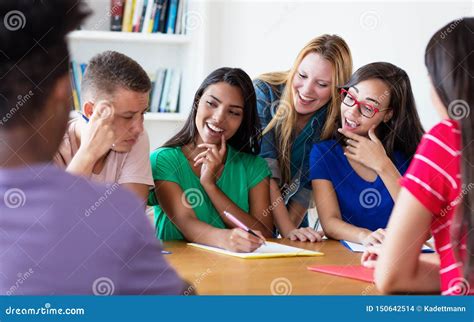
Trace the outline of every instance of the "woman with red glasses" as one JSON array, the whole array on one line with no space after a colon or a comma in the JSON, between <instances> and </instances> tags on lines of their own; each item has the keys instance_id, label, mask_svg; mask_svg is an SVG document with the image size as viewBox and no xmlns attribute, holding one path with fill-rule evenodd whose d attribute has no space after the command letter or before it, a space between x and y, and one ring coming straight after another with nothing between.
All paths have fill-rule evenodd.
<instances>
[{"instance_id":1,"label":"woman with red glasses","mask_svg":"<svg viewBox=\"0 0 474 322\"><path fill-rule=\"evenodd\" d=\"M314 197L320 220L325 234L330 238L350 241L366 245L381 243L384 237L384 231L398 193L400 189L398 181L408 167L410 161L423 134L423 130L417 112L409 78L405 71L390 63L378 62L363 66L354 73L348 83L341 88L341 108L337 121L337 130L334 134L334 139L314 144L310 157L310 170Z\"/></svg>"}]
</instances>

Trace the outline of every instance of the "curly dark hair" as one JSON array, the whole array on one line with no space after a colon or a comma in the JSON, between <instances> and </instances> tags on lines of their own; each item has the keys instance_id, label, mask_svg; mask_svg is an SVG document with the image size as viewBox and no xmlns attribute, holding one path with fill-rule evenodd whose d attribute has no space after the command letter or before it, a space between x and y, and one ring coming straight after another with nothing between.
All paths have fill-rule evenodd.
<instances>
[{"instance_id":1,"label":"curly dark hair","mask_svg":"<svg viewBox=\"0 0 474 322\"><path fill-rule=\"evenodd\" d=\"M6 115L10 116L7 123L2 121L1 125L8 127L24 123L24 118L31 119L40 112L57 80L68 73L69 56L66 38L66 34L77 28L90 11L82 0L50 0L46 1L24 0L1 0L0 5L0 121L4 120Z\"/></svg>"}]
</instances>

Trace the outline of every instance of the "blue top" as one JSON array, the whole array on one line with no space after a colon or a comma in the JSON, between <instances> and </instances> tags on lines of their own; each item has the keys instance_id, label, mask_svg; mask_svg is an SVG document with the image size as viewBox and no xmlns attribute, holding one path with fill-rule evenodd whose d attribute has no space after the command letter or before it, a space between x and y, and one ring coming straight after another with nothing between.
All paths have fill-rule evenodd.
<instances>
[{"instance_id":1,"label":"blue top","mask_svg":"<svg viewBox=\"0 0 474 322\"><path fill-rule=\"evenodd\" d=\"M309 207L309 201L311 197L311 186L309 178L309 154L314 143L319 142L321 133L327 116L327 104L317 111L296 138L292 145L290 159L291 182L287 188L288 193L283 196L287 205L290 200L297 202L305 208ZM285 87L285 85L273 86L261 80L256 79L254 83L257 99L257 107L260 120L262 126L262 130L269 124L278 107L279 101ZM266 160L272 172L272 178L280 181L282 177L278 162L278 146L276 143L274 128L264 135L262 139L260 156Z\"/></svg>"},{"instance_id":2,"label":"blue top","mask_svg":"<svg viewBox=\"0 0 474 322\"><path fill-rule=\"evenodd\" d=\"M342 218L344 221L356 226L374 231L380 228L386 228L394 204L393 200L379 175L374 182L369 182L360 177L352 168L347 158L344 154L342 145L333 140L327 140L314 145L312 149L310 158L311 170L311 180L319 179L323 179L331 181L336 193ZM392 160L402 176L405 173L408 167L410 160L404 157L402 153L396 151Z\"/></svg>"}]
</instances>

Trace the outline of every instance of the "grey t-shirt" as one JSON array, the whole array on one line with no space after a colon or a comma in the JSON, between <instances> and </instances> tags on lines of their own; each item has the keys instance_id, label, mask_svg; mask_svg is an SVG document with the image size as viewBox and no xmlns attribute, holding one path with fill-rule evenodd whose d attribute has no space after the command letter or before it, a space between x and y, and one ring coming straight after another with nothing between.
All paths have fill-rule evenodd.
<instances>
[{"instance_id":1,"label":"grey t-shirt","mask_svg":"<svg viewBox=\"0 0 474 322\"><path fill-rule=\"evenodd\" d=\"M94 183L84 178L71 175L51 164L40 164L20 168L0 169L0 295L120 294L179 294L183 292L185 285L166 261L161 253L161 247L144 212L143 205L132 193L125 191L117 184L105 185Z\"/></svg>"}]
</instances>

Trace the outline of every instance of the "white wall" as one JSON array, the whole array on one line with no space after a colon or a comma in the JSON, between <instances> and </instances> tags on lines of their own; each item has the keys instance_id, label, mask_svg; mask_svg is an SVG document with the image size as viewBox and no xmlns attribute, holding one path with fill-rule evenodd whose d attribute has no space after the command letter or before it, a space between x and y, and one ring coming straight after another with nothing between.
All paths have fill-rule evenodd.
<instances>
[{"instance_id":1,"label":"white wall","mask_svg":"<svg viewBox=\"0 0 474 322\"><path fill-rule=\"evenodd\" d=\"M243 68L253 77L267 71L284 70L290 68L297 54L307 41L314 37L324 33L338 34L345 39L351 48L355 69L367 63L377 61L388 61L406 70L411 80L423 125L428 129L439 120L431 105L428 90L428 80L424 62L424 53L426 44L434 32L452 20L474 14L472 1L457 2L449 1L434 3L426 1L420 2L374 2L294 1L215 1L210 1L209 11L209 31L205 64L208 71L221 66L230 66Z\"/></svg>"}]
</instances>

